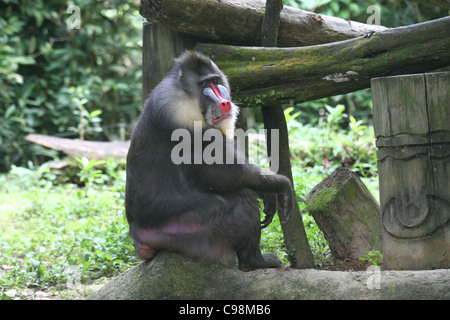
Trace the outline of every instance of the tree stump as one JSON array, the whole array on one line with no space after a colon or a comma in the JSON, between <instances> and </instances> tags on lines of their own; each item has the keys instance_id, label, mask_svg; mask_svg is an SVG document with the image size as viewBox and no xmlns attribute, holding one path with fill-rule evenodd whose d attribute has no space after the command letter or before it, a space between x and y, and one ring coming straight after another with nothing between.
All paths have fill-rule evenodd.
<instances>
[{"instance_id":1,"label":"tree stump","mask_svg":"<svg viewBox=\"0 0 450 320\"><path fill-rule=\"evenodd\" d=\"M311 191L306 202L308 211L313 216L319 227L322 230L334 257L339 260L356 260L370 251L381 249L381 233L380 208L377 201L356 174L348 168L340 168L314 188Z\"/></svg>"},{"instance_id":2,"label":"tree stump","mask_svg":"<svg viewBox=\"0 0 450 320\"><path fill-rule=\"evenodd\" d=\"M380 199L382 211L383 237L382 245L383 251L383 268L388 269L403 269L418 270L450 267L450 140L450 72L409 75L378 78L372 79L374 127L377 140L380 189Z\"/></svg>"}]
</instances>

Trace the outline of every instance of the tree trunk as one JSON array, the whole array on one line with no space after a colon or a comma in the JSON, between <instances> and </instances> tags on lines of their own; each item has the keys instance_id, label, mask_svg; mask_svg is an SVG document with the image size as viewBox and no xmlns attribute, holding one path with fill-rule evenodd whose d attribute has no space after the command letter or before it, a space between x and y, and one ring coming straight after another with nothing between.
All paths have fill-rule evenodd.
<instances>
[{"instance_id":1,"label":"tree trunk","mask_svg":"<svg viewBox=\"0 0 450 320\"><path fill-rule=\"evenodd\" d=\"M197 44L196 49L210 56L229 78L234 98L240 101L246 106L276 105L293 102L297 103L349 92L370 87L370 79L374 77L430 71L450 65L450 16L428 22L388 30L365 37L317 46L297 48L274 48L240 47L212 44Z\"/></svg>"},{"instance_id":2,"label":"tree trunk","mask_svg":"<svg viewBox=\"0 0 450 320\"><path fill-rule=\"evenodd\" d=\"M236 268L230 269L204 265L169 252L161 252L152 262L143 262L112 280L90 298L96 300L149 300L153 299L208 300L273 300L348 299L360 300L365 299L450 299L450 282L447 270L419 271L380 271L375 268L371 268L367 271L353 272L285 269L264 269L247 272L240 271ZM174 310L165 310L165 316L169 316ZM175 311L178 315L179 309Z\"/></svg>"},{"instance_id":3,"label":"tree trunk","mask_svg":"<svg viewBox=\"0 0 450 320\"><path fill-rule=\"evenodd\" d=\"M215 42L224 44L243 45L254 45L259 46L261 42L261 27L265 10L265 0L185 0L181 1L173 0L141 0L140 14L151 22L158 23L174 30L186 33L202 39L206 42ZM293 8L285 5L281 13L278 37L278 46L286 47L312 45L344 40L364 35L370 32L386 30L384 26L371 25L313 13Z\"/></svg>"},{"instance_id":4,"label":"tree trunk","mask_svg":"<svg viewBox=\"0 0 450 320\"><path fill-rule=\"evenodd\" d=\"M340 168L310 191L307 201L307 209L314 218L328 242L333 255L336 259L343 260L357 260L364 255L371 251L377 250L381 250L381 216L380 207L378 203L356 174L348 168Z\"/></svg>"},{"instance_id":5,"label":"tree trunk","mask_svg":"<svg viewBox=\"0 0 450 320\"><path fill-rule=\"evenodd\" d=\"M290 160L289 140L287 127L282 106L278 105L268 106L262 108L264 127L267 131L267 150L269 159L274 152L278 152L278 157L280 161L278 173L287 176L294 186ZM294 201L290 222L281 226L292 267L299 268L310 268L314 267L314 261L304 228L300 211L294 191L293 197ZM279 15L283 5L281 0L267 0L262 32L262 46L270 47L268 46L276 47L279 22L280 18ZM279 130L279 144L271 140L271 130Z\"/></svg>"}]
</instances>

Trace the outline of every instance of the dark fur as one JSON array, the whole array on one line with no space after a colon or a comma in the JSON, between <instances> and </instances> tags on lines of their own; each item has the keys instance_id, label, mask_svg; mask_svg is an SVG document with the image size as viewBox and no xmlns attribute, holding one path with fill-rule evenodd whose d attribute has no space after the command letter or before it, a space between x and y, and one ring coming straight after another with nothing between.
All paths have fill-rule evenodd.
<instances>
[{"instance_id":1,"label":"dark fur","mask_svg":"<svg viewBox=\"0 0 450 320\"><path fill-rule=\"evenodd\" d=\"M144 107L133 134L127 160L126 203L126 213L130 228L130 235L135 241L138 255L145 259L152 259L159 249L168 249L210 261L219 261L233 257L237 253L240 268L245 270L280 266L279 260L273 255L262 256L259 247L261 226L257 194L278 194L280 208L287 217L292 207L292 191L290 182L286 177L279 175L261 175L261 168L251 164L188 164L174 165L171 160L171 151L176 142L171 141L172 130L179 128L192 129L189 124L180 121L174 114L179 101L174 101L181 90L191 97L195 97L203 105L199 106L203 115L209 108L217 108L203 98L198 84L199 79L207 74L214 74L220 77L221 83L229 90L226 78L206 57L189 51L176 60L175 66L151 94ZM276 205L272 200L270 212L266 210L269 221L275 212ZM266 199L277 199L273 196Z\"/></svg>"}]
</instances>

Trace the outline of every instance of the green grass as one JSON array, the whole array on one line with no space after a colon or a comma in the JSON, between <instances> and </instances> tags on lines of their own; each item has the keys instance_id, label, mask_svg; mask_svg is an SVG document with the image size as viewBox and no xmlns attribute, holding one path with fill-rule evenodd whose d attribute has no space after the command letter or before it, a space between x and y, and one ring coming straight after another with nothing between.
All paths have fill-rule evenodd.
<instances>
[{"instance_id":1,"label":"green grass","mask_svg":"<svg viewBox=\"0 0 450 320\"><path fill-rule=\"evenodd\" d=\"M125 220L122 190L123 180L109 186L91 185L80 188L72 184L59 184L53 185L53 181L47 180L37 173L39 169L30 170L22 168L14 168L11 173L0 178L0 250L0 295L12 288L23 287L42 289L54 288L65 289L70 282L87 283L102 277L110 277L136 264L137 260L134 256L134 248L128 236L128 228Z\"/></svg>"}]
</instances>

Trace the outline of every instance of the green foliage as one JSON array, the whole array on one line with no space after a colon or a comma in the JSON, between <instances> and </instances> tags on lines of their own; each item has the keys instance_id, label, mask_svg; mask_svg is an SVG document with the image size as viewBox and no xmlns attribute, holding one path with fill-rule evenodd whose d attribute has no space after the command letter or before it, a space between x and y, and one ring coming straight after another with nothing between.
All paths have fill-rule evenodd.
<instances>
[{"instance_id":1,"label":"green foliage","mask_svg":"<svg viewBox=\"0 0 450 320\"><path fill-rule=\"evenodd\" d=\"M269 226L262 230L260 247L261 245L261 251L263 254L274 253L283 253L279 257L283 264L284 265L289 265L289 260L286 254L286 247L284 242L283 235L280 224L278 215L276 215L273 220L273 221Z\"/></svg>"},{"instance_id":2,"label":"green foliage","mask_svg":"<svg viewBox=\"0 0 450 320\"><path fill-rule=\"evenodd\" d=\"M96 168L96 166L103 165L107 161L91 159L91 161L85 157L80 158L82 159L77 158L76 161L81 165L81 169L78 175L81 182L88 186L95 184L100 184L103 182L107 182L103 180L108 178L108 176L104 175L100 169Z\"/></svg>"},{"instance_id":3,"label":"green foliage","mask_svg":"<svg viewBox=\"0 0 450 320\"><path fill-rule=\"evenodd\" d=\"M137 263L132 242L128 235L128 227L124 217L124 191L125 187L124 172L117 164L110 161L103 164L108 177L100 179L98 169L92 169L94 162L88 161L85 167L90 169L91 175L86 174L88 183L82 190L71 184L59 184L54 182L54 172L48 170L47 165L32 169L16 167L8 174L0 177L0 252L0 293L16 287L24 287L45 289L52 287L60 289L76 284L83 284L99 278L115 275Z\"/></svg>"},{"instance_id":4,"label":"green foliage","mask_svg":"<svg viewBox=\"0 0 450 320\"><path fill-rule=\"evenodd\" d=\"M367 7L374 5L380 8L380 24L387 27L395 27L417 23L443 17L448 15L448 11L437 7L418 3L414 1L394 0L376 0L378 1L369 0L283 0L284 4L294 7L327 15L360 22L365 24L372 12L367 13Z\"/></svg>"},{"instance_id":5,"label":"green foliage","mask_svg":"<svg viewBox=\"0 0 450 320\"><path fill-rule=\"evenodd\" d=\"M320 164L324 167L325 171L330 173L342 166L351 167L356 170L364 177L374 176L377 174L375 142L374 130L372 126L364 125L362 120L358 121L351 115L349 129L343 129L342 126L348 117L342 104L333 108L325 104L316 125L309 123L304 124L298 121L294 121L294 117L290 115L293 111L295 107L290 107L285 110L288 120L291 153L295 159L295 163L303 167L314 166Z\"/></svg>"},{"instance_id":6,"label":"green foliage","mask_svg":"<svg viewBox=\"0 0 450 320\"><path fill-rule=\"evenodd\" d=\"M378 267L381 268L381 267L383 256L379 251L371 251L359 258L359 261L368 261L370 264Z\"/></svg>"},{"instance_id":7,"label":"green foliage","mask_svg":"<svg viewBox=\"0 0 450 320\"><path fill-rule=\"evenodd\" d=\"M302 214L305 230L311 250L313 254L314 260L317 266L321 266L325 263L331 263L332 261L326 257L329 255L330 251L328 244L322 232L319 228L313 217L305 212Z\"/></svg>"},{"instance_id":8,"label":"green foliage","mask_svg":"<svg viewBox=\"0 0 450 320\"><path fill-rule=\"evenodd\" d=\"M302 117L303 110L296 107L289 107L285 109L285 116L288 127L290 142L292 168L296 194L306 233L316 264L320 265L331 262L327 257L329 250L328 244L313 218L308 213L305 202L311 189L339 167L346 166L359 173L368 187L376 198L378 197L377 162L373 127L364 121L345 114L345 105L328 106L322 100L311 103L311 107L317 107L319 118L311 122L308 117ZM284 265L289 265L288 253L285 246L278 217L274 217L274 222L262 231L262 238L261 245L263 253L278 252ZM344 128L348 118L350 118L348 128ZM285 252L281 256L279 252Z\"/></svg>"},{"instance_id":9,"label":"green foliage","mask_svg":"<svg viewBox=\"0 0 450 320\"><path fill-rule=\"evenodd\" d=\"M2 32L0 39L0 114L4 115L0 120L0 171L7 171L12 164L26 165L29 159L36 163L51 157L56 157L56 153L35 145L24 142L23 137L29 133L38 133L54 135L62 135L83 136L87 139L110 140L118 135L117 124L121 122L132 123L136 117L141 103L141 21L135 1L130 0L124 1L115 0L106 2L90 0L74 1L11 0L0 2L0 28ZM66 10L71 3L79 7L81 22L80 29L67 29L73 13Z\"/></svg>"}]
</instances>

